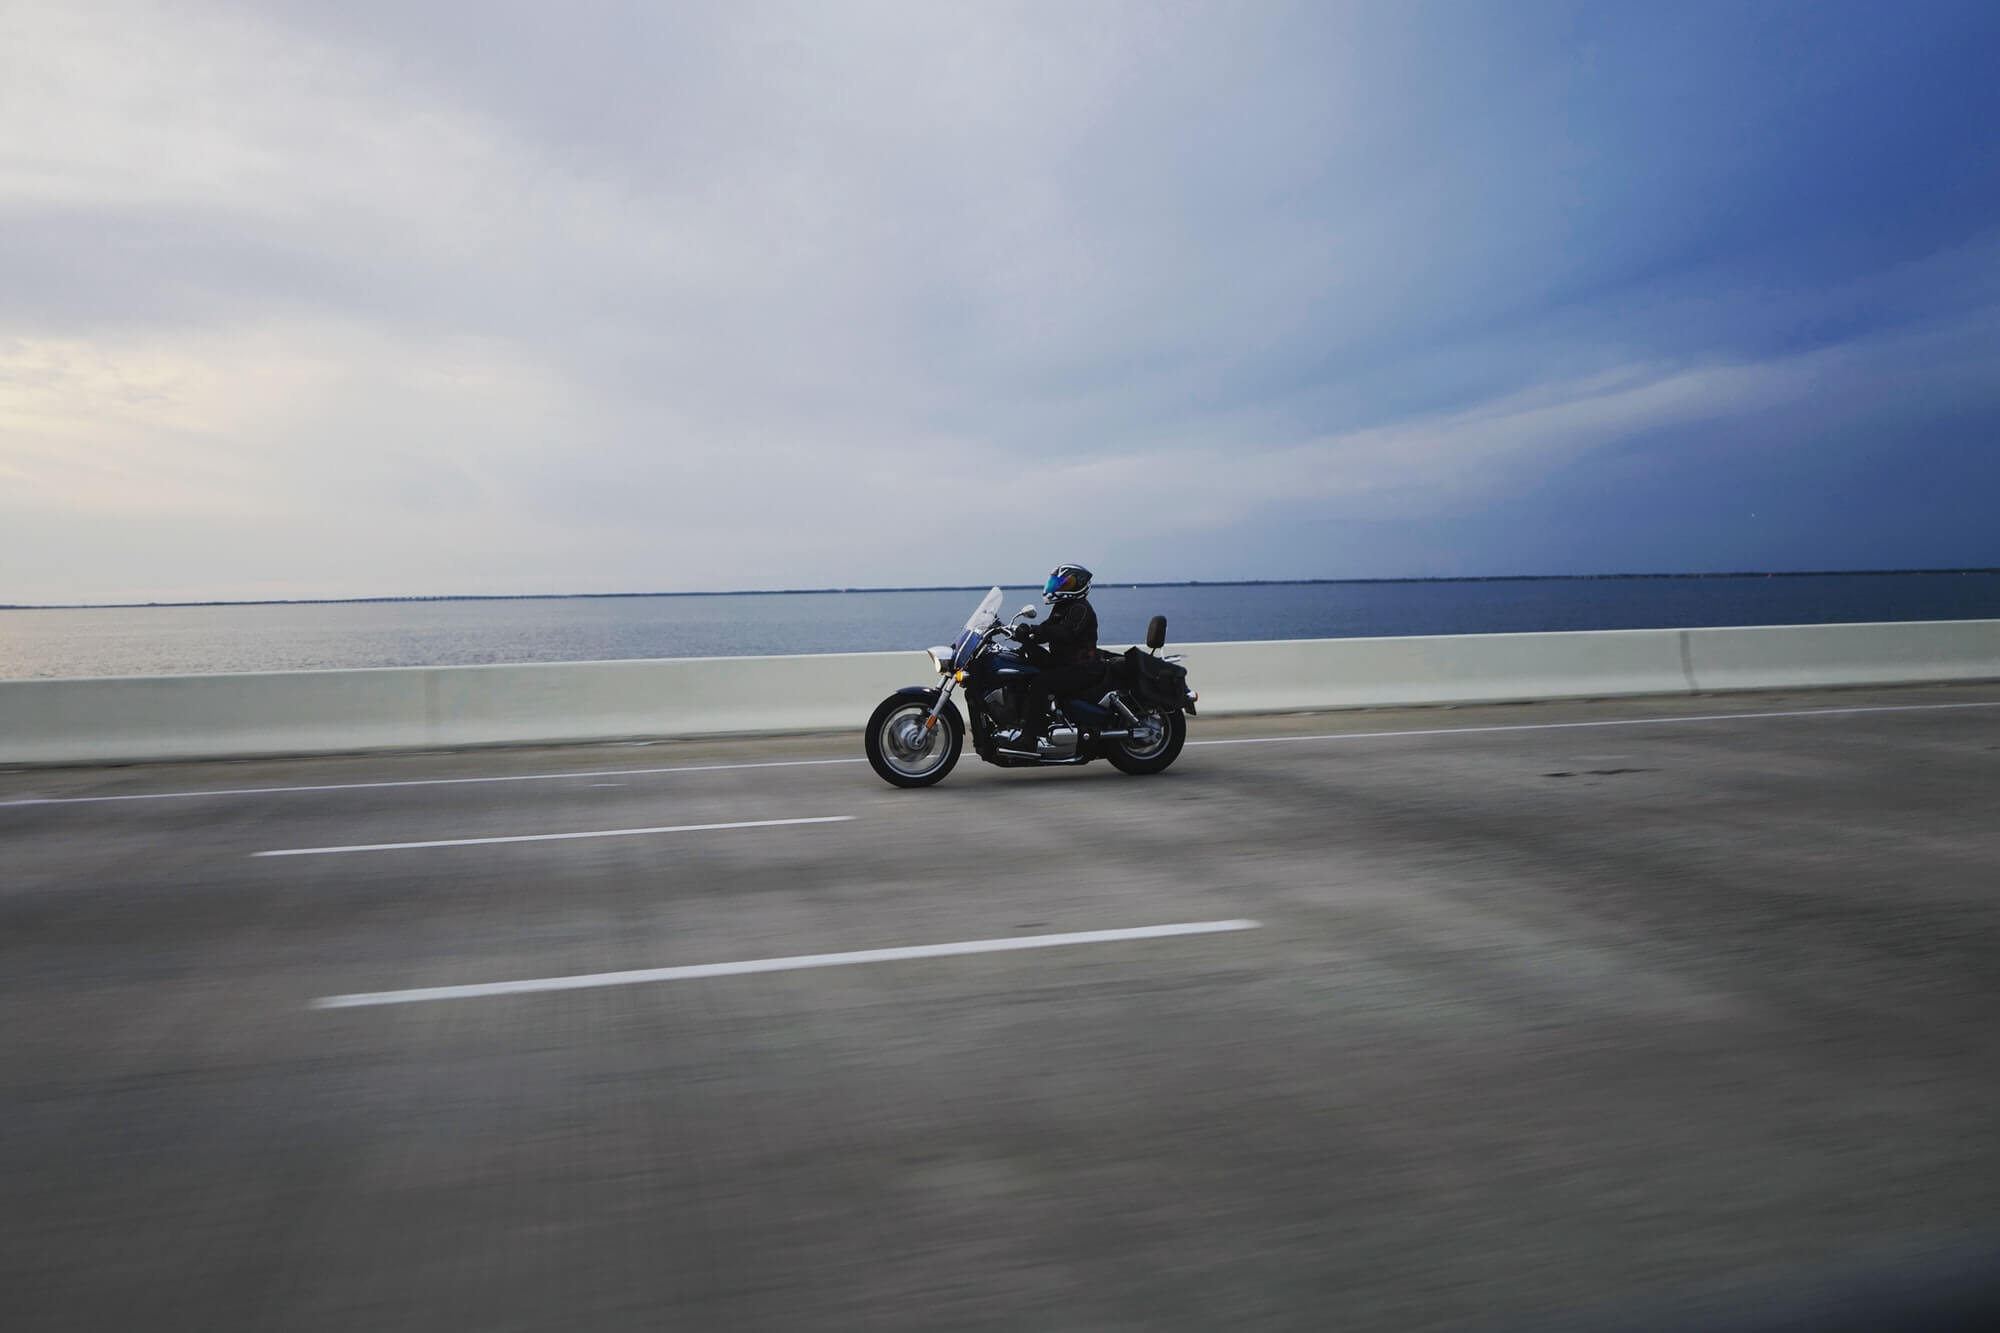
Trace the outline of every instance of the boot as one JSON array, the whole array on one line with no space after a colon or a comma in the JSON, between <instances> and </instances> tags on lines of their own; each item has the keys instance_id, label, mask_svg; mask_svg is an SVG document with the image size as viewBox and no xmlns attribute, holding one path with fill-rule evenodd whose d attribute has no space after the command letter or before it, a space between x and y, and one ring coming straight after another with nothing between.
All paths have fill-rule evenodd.
<instances>
[{"instance_id":1,"label":"boot","mask_svg":"<svg viewBox=\"0 0 2000 1333\"><path fill-rule=\"evenodd\" d=\"M1046 720L1028 715L1023 717L1018 729L1018 738L1011 742L1004 744L1003 748L1025 754L1034 755L1039 753L1039 743L1045 733L1047 725Z\"/></svg>"}]
</instances>

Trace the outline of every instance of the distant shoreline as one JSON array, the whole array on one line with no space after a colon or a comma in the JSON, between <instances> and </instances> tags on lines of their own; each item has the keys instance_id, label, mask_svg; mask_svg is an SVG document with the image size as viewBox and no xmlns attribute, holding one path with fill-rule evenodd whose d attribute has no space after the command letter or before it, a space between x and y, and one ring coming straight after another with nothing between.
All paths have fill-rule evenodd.
<instances>
[{"instance_id":1,"label":"distant shoreline","mask_svg":"<svg viewBox=\"0 0 2000 1333\"><path fill-rule=\"evenodd\" d=\"M556 594L458 594L414 596L47 604L0 604L0 610L155 609L250 606L354 605L395 603L629 599L691 597L797 596L915 592L981 591L992 584L895 587L839 587L659 592L611 592ZM1353 578L1252 579L1248 580L1107 581L1106 587L1143 588L1433 584L1442 583L1571 582L1621 580L1679 580L2000 574L2000 567L1786 571L1737 571L1706 573L1619 573L1580 575L1526 575ZM1017 590L1035 585L999 585Z\"/></svg>"}]
</instances>

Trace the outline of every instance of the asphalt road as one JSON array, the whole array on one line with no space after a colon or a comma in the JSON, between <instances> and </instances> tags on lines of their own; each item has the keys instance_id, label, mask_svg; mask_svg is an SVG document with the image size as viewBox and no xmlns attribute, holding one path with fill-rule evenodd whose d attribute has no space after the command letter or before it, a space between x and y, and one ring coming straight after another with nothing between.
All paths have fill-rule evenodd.
<instances>
[{"instance_id":1,"label":"asphalt road","mask_svg":"<svg viewBox=\"0 0 2000 1333\"><path fill-rule=\"evenodd\" d=\"M858 762L858 737L0 773L0 1326L39 1329L1421 1329L1740 1315L1761 1291L1824 1293L1859 1265L1961 1263L2000 1228L2000 685L1205 721L1168 775L996 771L970 759L936 790L894 791ZM403 992L581 976L589 987L436 998ZM1210 932L1055 942L1042 937L1170 925ZM873 960L823 956L948 943L975 950Z\"/></svg>"}]
</instances>

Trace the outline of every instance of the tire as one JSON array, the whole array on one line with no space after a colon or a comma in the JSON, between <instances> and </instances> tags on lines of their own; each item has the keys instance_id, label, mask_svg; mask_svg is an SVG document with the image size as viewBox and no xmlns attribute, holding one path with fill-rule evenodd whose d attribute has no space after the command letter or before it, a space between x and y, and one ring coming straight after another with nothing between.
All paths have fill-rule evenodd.
<instances>
[{"instance_id":1,"label":"tire","mask_svg":"<svg viewBox=\"0 0 2000 1333\"><path fill-rule=\"evenodd\" d=\"M1179 710L1169 712L1150 705L1137 707L1141 722L1159 720L1163 728L1164 735L1154 743L1136 748L1124 738L1110 738L1102 742L1105 756L1114 767L1129 775L1148 775L1163 771L1176 760L1186 742L1186 718Z\"/></svg>"},{"instance_id":2,"label":"tire","mask_svg":"<svg viewBox=\"0 0 2000 1333\"><path fill-rule=\"evenodd\" d=\"M898 787L915 788L936 784L954 768L963 750L965 724L956 706L948 702L937 720L942 739L934 735L921 747L914 746L913 730L920 727L937 700L935 690L922 695L898 694L885 699L871 714L865 736L865 749L872 768L882 779Z\"/></svg>"}]
</instances>

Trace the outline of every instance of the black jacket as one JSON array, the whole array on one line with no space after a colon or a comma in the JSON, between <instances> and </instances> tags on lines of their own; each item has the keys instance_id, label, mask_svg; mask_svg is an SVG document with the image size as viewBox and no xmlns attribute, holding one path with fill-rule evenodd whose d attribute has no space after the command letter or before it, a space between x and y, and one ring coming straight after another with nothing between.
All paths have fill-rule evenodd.
<instances>
[{"instance_id":1,"label":"black jacket","mask_svg":"<svg viewBox=\"0 0 2000 1333\"><path fill-rule=\"evenodd\" d=\"M1054 665L1063 666L1091 663L1096 660L1098 629L1097 616L1086 597L1074 597L1056 601L1045 621L1021 627L1018 637L1024 642L1038 642L1047 645Z\"/></svg>"}]
</instances>

